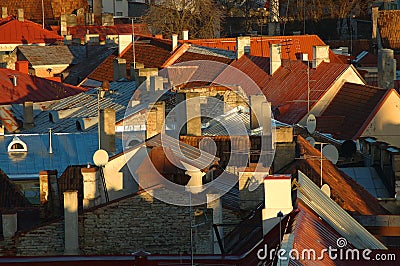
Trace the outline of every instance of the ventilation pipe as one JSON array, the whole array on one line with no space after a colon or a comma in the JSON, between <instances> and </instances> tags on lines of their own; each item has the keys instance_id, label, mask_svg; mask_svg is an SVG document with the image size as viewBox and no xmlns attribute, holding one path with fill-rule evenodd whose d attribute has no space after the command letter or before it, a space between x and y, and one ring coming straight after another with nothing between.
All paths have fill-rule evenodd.
<instances>
[{"instance_id":1,"label":"ventilation pipe","mask_svg":"<svg viewBox=\"0 0 400 266\"><path fill-rule=\"evenodd\" d=\"M172 51L174 51L178 46L178 36L177 34L173 34L172 37Z\"/></svg>"}]
</instances>

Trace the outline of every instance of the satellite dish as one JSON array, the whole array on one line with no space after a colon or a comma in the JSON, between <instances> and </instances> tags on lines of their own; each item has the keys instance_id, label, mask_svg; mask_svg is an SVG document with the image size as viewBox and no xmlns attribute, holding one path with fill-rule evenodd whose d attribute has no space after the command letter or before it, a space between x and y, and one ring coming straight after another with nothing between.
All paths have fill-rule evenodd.
<instances>
[{"instance_id":1,"label":"satellite dish","mask_svg":"<svg viewBox=\"0 0 400 266\"><path fill-rule=\"evenodd\" d=\"M316 119L314 115L312 114L310 114L307 118L306 125L307 131L311 134L313 134L316 128Z\"/></svg>"},{"instance_id":2,"label":"satellite dish","mask_svg":"<svg viewBox=\"0 0 400 266\"><path fill-rule=\"evenodd\" d=\"M100 167L105 166L108 162L109 159L107 151L100 149L95 152L93 156L93 160L95 164L95 165Z\"/></svg>"},{"instance_id":3,"label":"satellite dish","mask_svg":"<svg viewBox=\"0 0 400 266\"><path fill-rule=\"evenodd\" d=\"M321 188L321 189L329 198L331 195L331 190L328 184L324 184Z\"/></svg>"},{"instance_id":4,"label":"satellite dish","mask_svg":"<svg viewBox=\"0 0 400 266\"><path fill-rule=\"evenodd\" d=\"M312 137L310 136L305 139L314 147L315 145L315 139Z\"/></svg>"},{"instance_id":5,"label":"satellite dish","mask_svg":"<svg viewBox=\"0 0 400 266\"><path fill-rule=\"evenodd\" d=\"M261 183L258 179L253 176L252 176L249 181L248 190L251 192L257 189Z\"/></svg>"},{"instance_id":6,"label":"satellite dish","mask_svg":"<svg viewBox=\"0 0 400 266\"><path fill-rule=\"evenodd\" d=\"M337 151L336 147L330 144L323 147L322 152L323 156L327 158L329 160L334 164L336 164L338 160L339 156L338 149Z\"/></svg>"}]
</instances>

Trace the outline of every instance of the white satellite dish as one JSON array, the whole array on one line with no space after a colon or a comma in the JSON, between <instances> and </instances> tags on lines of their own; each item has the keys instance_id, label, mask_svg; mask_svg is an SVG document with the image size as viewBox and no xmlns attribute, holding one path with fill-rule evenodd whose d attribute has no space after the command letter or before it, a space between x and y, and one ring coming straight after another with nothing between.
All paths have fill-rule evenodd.
<instances>
[{"instance_id":1,"label":"white satellite dish","mask_svg":"<svg viewBox=\"0 0 400 266\"><path fill-rule=\"evenodd\" d=\"M109 159L107 151L100 149L96 151L93 156L93 160L95 164L95 165L100 167L105 166L108 162Z\"/></svg>"},{"instance_id":2,"label":"white satellite dish","mask_svg":"<svg viewBox=\"0 0 400 266\"><path fill-rule=\"evenodd\" d=\"M310 136L305 139L314 147L315 145L315 139L312 137Z\"/></svg>"},{"instance_id":3,"label":"white satellite dish","mask_svg":"<svg viewBox=\"0 0 400 266\"><path fill-rule=\"evenodd\" d=\"M328 184L324 184L321 188L321 189L329 198L331 195L331 190Z\"/></svg>"},{"instance_id":4,"label":"white satellite dish","mask_svg":"<svg viewBox=\"0 0 400 266\"><path fill-rule=\"evenodd\" d=\"M329 160L334 164L336 164L338 160L339 156L338 149L337 151L336 147L330 144L323 147L322 152L323 156L327 158Z\"/></svg>"},{"instance_id":5,"label":"white satellite dish","mask_svg":"<svg viewBox=\"0 0 400 266\"><path fill-rule=\"evenodd\" d=\"M249 181L248 190L251 192L255 190L259 187L262 182L253 176L252 176Z\"/></svg>"},{"instance_id":6,"label":"white satellite dish","mask_svg":"<svg viewBox=\"0 0 400 266\"><path fill-rule=\"evenodd\" d=\"M313 134L316 128L316 117L312 114L310 114L307 118L306 125L307 131L311 134Z\"/></svg>"}]
</instances>

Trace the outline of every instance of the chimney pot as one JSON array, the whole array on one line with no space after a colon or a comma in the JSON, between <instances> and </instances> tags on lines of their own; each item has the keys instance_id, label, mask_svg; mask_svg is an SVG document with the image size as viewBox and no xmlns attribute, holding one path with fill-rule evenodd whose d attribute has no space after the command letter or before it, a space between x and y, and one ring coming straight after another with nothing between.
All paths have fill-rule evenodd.
<instances>
[{"instance_id":1,"label":"chimney pot","mask_svg":"<svg viewBox=\"0 0 400 266\"><path fill-rule=\"evenodd\" d=\"M8 17L7 7L3 6L2 9L2 18L4 18Z\"/></svg>"},{"instance_id":2,"label":"chimney pot","mask_svg":"<svg viewBox=\"0 0 400 266\"><path fill-rule=\"evenodd\" d=\"M28 74L29 72L29 62L27 61L16 61L15 64L15 70L25 74Z\"/></svg>"},{"instance_id":3,"label":"chimney pot","mask_svg":"<svg viewBox=\"0 0 400 266\"><path fill-rule=\"evenodd\" d=\"M24 9L20 8L18 10L18 21L24 22Z\"/></svg>"},{"instance_id":4,"label":"chimney pot","mask_svg":"<svg viewBox=\"0 0 400 266\"><path fill-rule=\"evenodd\" d=\"M186 28L186 30L183 30L182 33L182 39L185 41L189 40L189 32Z\"/></svg>"},{"instance_id":5,"label":"chimney pot","mask_svg":"<svg viewBox=\"0 0 400 266\"><path fill-rule=\"evenodd\" d=\"M178 36L177 34L173 34L172 37L172 51L174 51L178 46Z\"/></svg>"},{"instance_id":6,"label":"chimney pot","mask_svg":"<svg viewBox=\"0 0 400 266\"><path fill-rule=\"evenodd\" d=\"M236 58L238 59L245 54L250 54L250 52L251 40L249 36L241 36L236 38Z\"/></svg>"}]
</instances>

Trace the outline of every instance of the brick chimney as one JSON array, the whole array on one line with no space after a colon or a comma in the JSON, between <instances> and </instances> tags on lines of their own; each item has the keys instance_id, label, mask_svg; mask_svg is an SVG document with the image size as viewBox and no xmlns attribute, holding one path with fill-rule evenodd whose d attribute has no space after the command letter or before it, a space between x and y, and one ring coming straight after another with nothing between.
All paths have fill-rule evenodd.
<instances>
[{"instance_id":1,"label":"brick chimney","mask_svg":"<svg viewBox=\"0 0 400 266\"><path fill-rule=\"evenodd\" d=\"M2 18L4 18L8 17L7 7L3 6L2 9Z\"/></svg>"},{"instance_id":2,"label":"brick chimney","mask_svg":"<svg viewBox=\"0 0 400 266\"><path fill-rule=\"evenodd\" d=\"M201 136L202 133L201 128L201 113L199 93L193 92L187 93L177 93L176 96L177 104L182 103L177 108L176 114L176 118L178 126L181 126L181 130L180 134L184 135L195 136Z\"/></svg>"},{"instance_id":3,"label":"brick chimney","mask_svg":"<svg viewBox=\"0 0 400 266\"><path fill-rule=\"evenodd\" d=\"M250 54L250 50L251 40L249 36L241 36L236 38L236 58L238 59L245 54Z\"/></svg>"},{"instance_id":4,"label":"brick chimney","mask_svg":"<svg viewBox=\"0 0 400 266\"><path fill-rule=\"evenodd\" d=\"M24 129L31 129L33 126L34 128L34 123L33 106L33 102L24 102L24 118L23 125Z\"/></svg>"},{"instance_id":5,"label":"brick chimney","mask_svg":"<svg viewBox=\"0 0 400 266\"><path fill-rule=\"evenodd\" d=\"M150 138L162 132L165 121L165 102L161 101L163 102L158 102L150 105L151 109L148 112L146 120L146 139Z\"/></svg>"},{"instance_id":6,"label":"brick chimney","mask_svg":"<svg viewBox=\"0 0 400 266\"><path fill-rule=\"evenodd\" d=\"M281 45L279 44L271 44L270 47L270 75L272 75L274 74L276 70L280 68L282 63L281 62Z\"/></svg>"},{"instance_id":7,"label":"brick chimney","mask_svg":"<svg viewBox=\"0 0 400 266\"><path fill-rule=\"evenodd\" d=\"M277 214L281 212L285 215L291 212L293 208L292 206L291 189L291 175L270 175L264 178L264 201L265 205L262 211L263 229L263 233L264 235L270 231L279 221L279 218L277 218Z\"/></svg>"},{"instance_id":8,"label":"brick chimney","mask_svg":"<svg viewBox=\"0 0 400 266\"><path fill-rule=\"evenodd\" d=\"M20 8L19 8L17 12L18 12L18 21L23 22L24 22L24 9Z\"/></svg>"},{"instance_id":9,"label":"brick chimney","mask_svg":"<svg viewBox=\"0 0 400 266\"><path fill-rule=\"evenodd\" d=\"M394 51L390 49L379 49L378 52L378 87L386 89L390 89L394 88L394 81L396 78L396 61L394 58Z\"/></svg>"},{"instance_id":10,"label":"brick chimney","mask_svg":"<svg viewBox=\"0 0 400 266\"><path fill-rule=\"evenodd\" d=\"M114 109L110 108L107 108L105 109L100 110L100 137L101 149L103 149L109 152L116 152L115 133L116 113Z\"/></svg>"},{"instance_id":11,"label":"brick chimney","mask_svg":"<svg viewBox=\"0 0 400 266\"><path fill-rule=\"evenodd\" d=\"M29 72L29 62L27 61L16 61L15 64L15 70L25 74L28 74Z\"/></svg>"},{"instance_id":12,"label":"brick chimney","mask_svg":"<svg viewBox=\"0 0 400 266\"><path fill-rule=\"evenodd\" d=\"M118 57L113 60L114 79L114 81L118 81L118 80L126 78L127 71L126 66L126 60Z\"/></svg>"},{"instance_id":13,"label":"brick chimney","mask_svg":"<svg viewBox=\"0 0 400 266\"><path fill-rule=\"evenodd\" d=\"M316 68L323 62L329 63L330 62L329 53L329 46L327 45L323 45L319 46L313 46L313 54L312 67L315 68Z\"/></svg>"},{"instance_id":14,"label":"brick chimney","mask_svg":"<svg viewBox=\"0 0 400 266\"><path fill-rule=\"evenodd\" d=\"M62 194L64 194L64 224L65 222L64 229L65 234L64 241L64 255L79 255L79 249L78 226L78 190L73 191L66 191Z\"/></svg>"},{"instance_id":15,"label":"brick chimney","mask_svg":"<svg viewBox=\"0 0 400 266\"><path fill-rule=\"evenodd\" d=\"M172 34L172 51L174 51L178 46L178 35L176 34Z\"/></svg>"},{"instance_id":16,"label":"brick chimney","mask_svg":"<svg viewBox=\"0 0 400 266\"><path fill-rule=\"evenodd\" d=\"M8 213L2 213L2 229L4 238L12 238L15 234L16 233L18 228L17 217L17 213L15 210L14 212Z\"/></svg>"}]
</instances>

